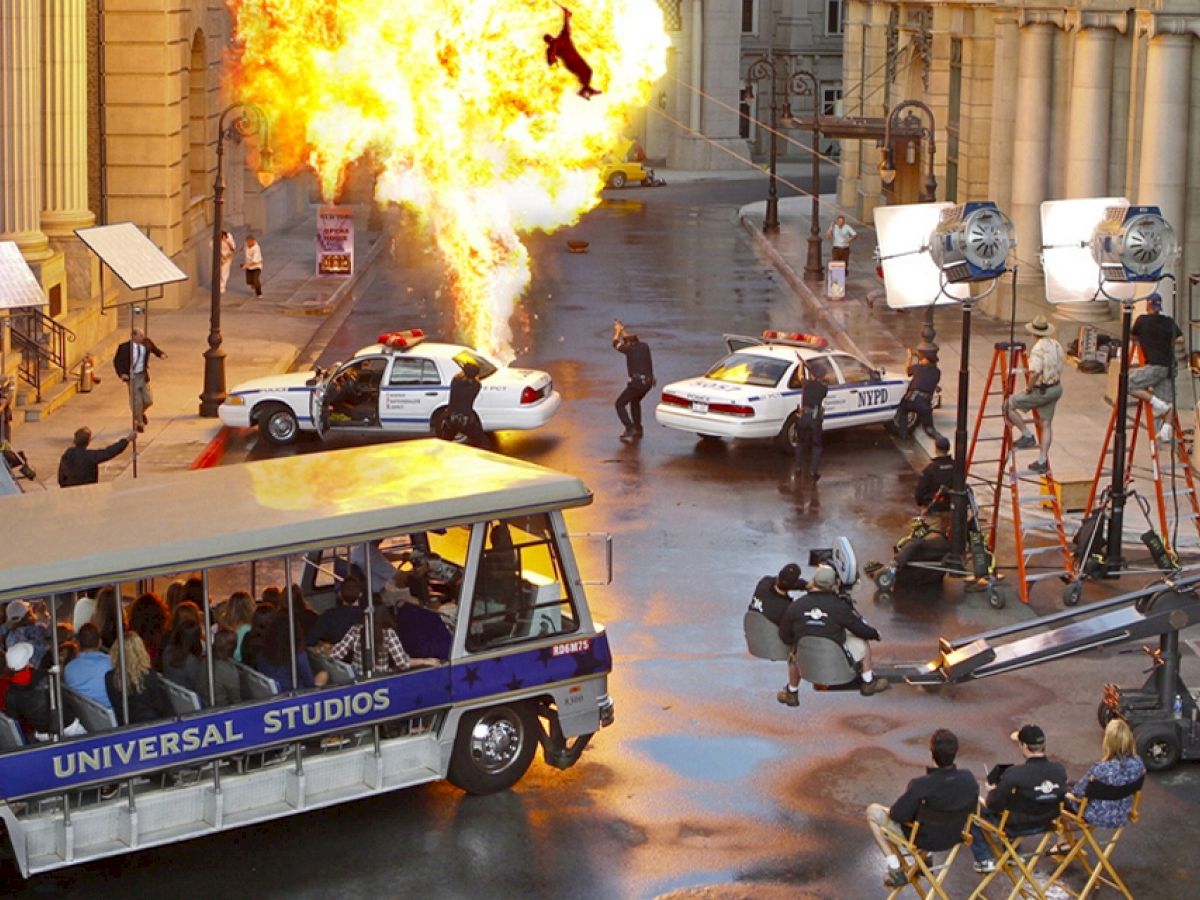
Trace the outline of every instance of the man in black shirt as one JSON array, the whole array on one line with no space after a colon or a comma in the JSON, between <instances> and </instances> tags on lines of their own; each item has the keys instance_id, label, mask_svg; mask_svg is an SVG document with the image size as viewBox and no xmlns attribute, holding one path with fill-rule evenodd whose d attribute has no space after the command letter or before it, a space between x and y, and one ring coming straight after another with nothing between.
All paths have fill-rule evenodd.
<instances>
[{"instance_id":1,"label":"man in black shirt","mask_svg":"<svg viewBox=\"0 0 1200 900\"><path fill-rule=\"evenodd\" d=\"M819 466L822 450L824 408L823 403L828 392L828 388L824 382L813 376L805 366L801 384L801 400L796 413L795 428L794 461L797 472L802 469L804 453L808 451L809 461L809 472L814 483L819 479Z\"/></svg>"},{"instance_id":2,"label":"man in black shirt","mask_svg":"<svg viewBox=\"0 0 1200 900\"><path fill-rule=\"evenodd\" d=\"M1142 348L1145 364L1129 371L1129 396L1150 403L1155 417L1163 419L1170 413L1174 400L1174 384L1176 369L1176 349L1182 350L1184 342L1182 332L1173 318L1162 314L1162 297L1155 292L1146 299L1146 311L1134 322L1131 333ZM1169 441L1173 435L1173 428L1168 420L1163 420L1158 432L1158 440Z\"/></svg>"},{"instance_id":3,"label":"man in black shirt","mask_svg":"<svg viewBox=\"0 0 1200 900\"><path fill-rule=\"evenodd\" d=\"M783 617L792 602L790 591L807 589L807 583L801 576L801 567L795 563L789 563L780 570L777 576L764 575L756 585L749 609L762 613L767 619L777 626L781 623Z\"/></svg>"},{"instance_id":4,"label":"man in black shirt","mask_svg":"<svg viewBox=\"0 0 1200 900\"><path fill-rule=\"evenodd\" d=\"M64 487L98 483L99 478L98 465L114 458L124 451L130 442L130 438L123 438L101 450L89 449L92 433L88 427L82 427L75 432L73 446L65 451L60 460L57 478L60 487Z\"/></svg>"},{"instance_id":5,"label":"man in black shirt","mask_svg":"<svg viewBox=\"0 0 1200 900\"><path fill-rule=\"evenodd\" d=\"M950 440L939 434L935 441L936 455L921 472L915 492L915 500L917 505L932 513L940 513L948 511L951 507L951 491L953 480L954 464L949 454Z\"/></svg>"},{"instance_id":6,"label":"man in black shirt","mask_svg":"<svg viewBox=\"0 0 1200 900\"><path fill-rule=\"evenodd\" d=\"M306 635L308 646L315 646L323 643L332 644L339 642L352 627L362 623L364 619L364 612L361 602L365 593L364 583L354 576L343 579L339 586L337 605L327 610L320 615L314 628Z\"/></svg>"},{"instance_id":7,"label":"man in black shirt","mask_svg":"<svg viewBox=\"0 0 1200 900\"><path fill-rule=\"evenodd\" d=\"M452 441L460 434L464 434L470 446L481 447L486 441L480 421L474 411L474 403L481 389L481 384L479 380L480 369L475 363L467 362L462 365L462 371L453 377L451 382L446 421L440 437Z\"/></svg>"},{"instance_id":8,"label":"man in black shirt","mask_svg":"<svg viewBox=\"0 0 1200 900\"><path fill-rule=\"evenodd\" d=\"M907 838L923 804L936 812L963 813L963 824L976 807L978 796L978 781L968 770L957 770L955 763L959 745L956 735L948 729L938 729L931 736L929 746L935 768L928 768L925 775L912 779L903 794L889 809L880 804L870 804L865 814L873 837L886 858L888 873L884 881L886 887L901 887L907 883L896 854L883 835L885 831ZM947 849L961 841L962 824L956 828L938 827L926 824L922 826L918 835L922 847Z\"/></svg>"},{"instance_id":9,"label":"man in black shirt","mask_svg":"<svg viewBox=\"0 0 1200 900\"><path fill-rule=\"evenodd\" d=\"M1056 817L1068 790L1067 774L1063 765L1048 760L1045 754L1045 733L1038 725L1026 724L1010 737L1016 741L1025 760L1022 764L993 768L988 778L988 790L983 817L997 824L1005 810L1011 809L1005 831L1011 835L1039 833L1047 821ZM984 874L995 870L994 856L978 825L973 825L971 849L975 862L975 871Z\"/></svg>"},{"instance_id":10,"label":"man in black shirt","mask_svg":"<svg viewBox=\"0 0 1200 900\"><path fill-rule=\"evenodd\" d=\"M625 355L629 381L615 403L616 411L625 429L621 436L621 440L636 440L643 435L641 412L641 401L654 385L652 358L649 346L640 340L636 334L627 332L623 323L615 319L612 342L614 348Z\"/></svg>"},{"instance_id":11,"label":"man in black shirt","mask_svg":"<svg viewBox=\"0 0 1200 900\"><path fill-rule=\"evenodd\" d=\"M910 420L915 413L915 424L919 424L927 435L936 439L939 435L933 424L933 398L940 383L941 373L937 365L937 353L933 351L910 351L910 358L916 357L906 370L910 378L906 392L899 405L894 420L900 438L909 438L914 426Z\"/></svg>"},{"instance_id":12,"label":"man in black shirt","mask_svg":"<svg viewBox=\"0 0 1200 900\"><path fill-rule=\"evenodd\" d=\"M838 585L836 573L828 564L817 565L809 584L809 592L792 603L785 613L779 627L779 635L784 644L793 647L801 637L810 636L828 638L842 645L852 663L861 665L861 693L868 696L888 689L888 679L875 677L872 669L871 654L867 641L878 641L882 636L856 612L849 598L836 592ZM776 695L780 703L791 706L798 705L798 692L801 673L793 651L788 661L788 685Z\"/></svg>"}]
</instances>

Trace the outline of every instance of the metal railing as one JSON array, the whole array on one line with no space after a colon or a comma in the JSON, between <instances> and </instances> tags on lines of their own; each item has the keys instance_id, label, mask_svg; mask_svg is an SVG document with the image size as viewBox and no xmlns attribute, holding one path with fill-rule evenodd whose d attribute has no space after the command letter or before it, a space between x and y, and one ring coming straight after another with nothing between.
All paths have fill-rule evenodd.
<instances>
[{"instance_id":1,"label":"metal railing","mask_svg":"<svg viewBox=\"0 0 1200 900\"><path fill-rule=\"evenodd\" d=\"M20 362L18 368L18 377L33 388L38 402L42 401L42 364L60 367L65 380L68 376L67 343L76 341L76 333L36 308L28 308L10 313L7 320L14 348L20 351Z\"/></svg>"}]
</instances>

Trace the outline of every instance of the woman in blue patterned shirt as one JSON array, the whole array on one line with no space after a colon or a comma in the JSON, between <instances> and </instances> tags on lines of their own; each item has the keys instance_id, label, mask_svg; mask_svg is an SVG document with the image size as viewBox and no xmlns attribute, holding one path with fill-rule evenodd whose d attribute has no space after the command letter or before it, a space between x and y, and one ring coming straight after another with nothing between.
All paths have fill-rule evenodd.
<instances>
[{"instance_id":1,"label":"woman in blue patterned shirt","mask_svg":"<svg viewBox=\"0 0 1200 900\"><path fill-rule=\"evenodd\" d=\"M1136 754L1134 738L1128 725L1123 719L1114 718L1106 726L1103 739L1101 760L1091 766L1085 775L1074 787L1069 796L1077 800L1083 798L1089 781L1097 781L1108 786L1119 787L1131 784L1142 778L1146 771L1143 762ZM1084 819L1091 827L1114 829L1122 827L1127 824L1133 801L1131 795L1119 800L1090 799L1084 811Z\"/></svg>"}]
</instances>

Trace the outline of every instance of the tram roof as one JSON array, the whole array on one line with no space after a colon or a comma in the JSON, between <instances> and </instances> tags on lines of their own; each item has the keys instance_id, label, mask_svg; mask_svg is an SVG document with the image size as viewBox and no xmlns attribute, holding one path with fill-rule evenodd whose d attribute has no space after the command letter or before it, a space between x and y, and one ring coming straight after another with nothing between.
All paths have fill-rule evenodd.
<instances>
[{"instance_id":1,"label":"tram roof","mask_svg":"<svg viewBox=\"0 0 1200 900\"><path fill-rule=\"evenodd\" d=\"M579 479L530 463L442 441L422 440L361 447L0 498L4 535L0 542L0 602L135 578L280 555L309 547L347 543L387 534L590 504L592 495Z\"/></svg>"}]
</instances>

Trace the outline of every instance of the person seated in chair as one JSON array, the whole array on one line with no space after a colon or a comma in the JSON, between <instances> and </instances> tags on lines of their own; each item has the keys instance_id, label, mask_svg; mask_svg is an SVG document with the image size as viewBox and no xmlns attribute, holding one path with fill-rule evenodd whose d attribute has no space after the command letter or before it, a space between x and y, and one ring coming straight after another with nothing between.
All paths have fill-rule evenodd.
<instances>
[{"instance_id":1,"label":"person seated in chair","mask_svg":"<svg viewBox=\"0 0 1200 900\"><path fill-rule=\"evenodd\" d=\"M1067 773L1060 763L1050 761L1045 754L1045 734L1042 728L1034 724L1026 724L1010 737L1017 742L1024 760L1021 764L995 768L989 773L988 784L989 789L982 815L990 822L998 823L1005 811L1010 811L1005 830L1010 835L1035 834L1043 831L1057 816L1067 792ZM995 870L995 857L979 826L975 823L972 827L971 849L976 873L985 874Z\"/></svg>"},{"instance_id":2,"label":"person seated in chair","mask_svg":"<svg viewBox=\"0 0 1200 900\"><path fill-rule=\"evenodd\" d=\"M794 601L784 615L779 628L779 635L784 644L793 647L788 662L788 684L777 695L778 702L797 707L801 672L795 656L795 644L803 637L812 636L830 639L841 645L852 663L861 667L861 694L870 695L887 690L888 680L874 676L868 641L879 641L882 635L858 614L848 596L837 593L838 579L833 567L823 563L817 566L809 583L809 592Z\"/></svg>"},{"instance_id":3,"label":"person seated in chair","mask_svg":"<svg viewBox=\"0 0 1200 900\"><path fill-rule=\"evenodd\" d=\"M959 745L956 735L948 729L937 729L930 738L929 747L935 767L927 769L925 775L912 779L904 792L890 809L874 802L867 807L866 817L873 837L886 859L888 873L884 882L886 887L901 887L908 883L899 859L883 834L889 832L905 839L909 837L922 805L937 812L963 813L962 823L955 827L923 824L917 835L921 846L939 849L949 849L961 840L962 826L971 812L975 809L978 796L978 781L968 770L958 770L955 763Z\"/></svg>"},{"instance_id":4,"label":"person seated in chair","mask_svg":"<svg viewBox=\"0 0 1200 900\"><path fill-rule=\"evenodd\" d=\"M766 575L758 580L748 609L761 613L777 627L782 621L783 617L793 601L790 591L802 591L807 589L809 583L801 577L801 567L795 563L787 563L776 576Z\"/></svg>"}]
</instances>

